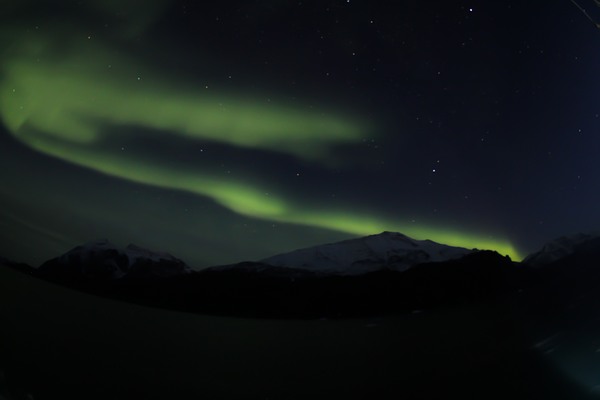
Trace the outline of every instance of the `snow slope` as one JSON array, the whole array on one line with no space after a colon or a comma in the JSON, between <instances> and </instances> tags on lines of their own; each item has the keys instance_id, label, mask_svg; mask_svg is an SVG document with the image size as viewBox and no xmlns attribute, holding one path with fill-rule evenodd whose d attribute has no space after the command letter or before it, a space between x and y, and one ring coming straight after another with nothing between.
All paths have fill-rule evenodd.
<instances>
[{"instance_id":1,"label":"snow slope","mask_svg":"<svg viewBox=\"0 0 600 400\"><path fill-rule=\"evenodd\" d=\"M563 236L546 243L540 250L526 257L523 261L523 263L533 266L542 266L557 261L574 253L578 247L594 239L600 239L600 232L591 232L589 233L579 233L568 236Z\"/></svg>"},{"instance_id":2,"label":"snow slope","mask_svg":"<svg viewBox=\"0 0 600 400\"><path fill-rule=\"evenodd\" d=\"M429 262L439 262L459 258L475 251L463 248L447 246L428 240L416 240L399 233L389 232L307 248L273 256L259 261L275 266L309 270L314 272L343 275L358 275L382 269L389 269L399 271L404 271L418 264Z\"/></svg>"},{"instance_id":3,"label":"snow slope","mask_svg":"<svg viewBox=\"0 0 600 400\"><path fill-rule=\"evenodd\" d=\"M149 277L167 277L191 273L192 269L182 261L165 252L155 252L130 244L125 249L119 248L107 240L99 240L78 246L59 257L49 261L40 266L40 270L50 273L58 268L65 272L69 272L83 276L96 277L101 277L105 279L120 279L126 276Z\"/></svg>"}]
</instances>

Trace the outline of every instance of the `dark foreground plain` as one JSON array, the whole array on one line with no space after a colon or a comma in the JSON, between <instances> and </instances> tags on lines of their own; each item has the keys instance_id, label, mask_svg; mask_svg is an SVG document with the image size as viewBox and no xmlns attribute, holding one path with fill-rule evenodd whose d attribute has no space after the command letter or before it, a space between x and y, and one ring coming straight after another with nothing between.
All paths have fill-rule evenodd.
<instances>
[{"instance_id":1,"label":"dark foreground plain","mask_svg":"<svg viewBox=\"0 0 600 400\"><path fill-rule=\"evenodd\" d=\"M590 389L574 381L548 361L534 344L535 336L515 302L505 301L384 317L329 320L280 320L219 317L163 310L106 299L68 289L8 268L0 268L0 399L199 399L433 399L450 398L473 399L590 399Z\"/></svg>"}]
</instances>

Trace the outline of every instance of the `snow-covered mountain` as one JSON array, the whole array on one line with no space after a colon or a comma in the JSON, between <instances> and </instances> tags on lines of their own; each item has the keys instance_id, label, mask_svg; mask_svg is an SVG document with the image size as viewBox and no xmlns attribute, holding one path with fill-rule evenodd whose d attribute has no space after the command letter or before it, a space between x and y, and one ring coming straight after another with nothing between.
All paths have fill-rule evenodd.
<instances>
[{"instance_id":1,"label":"snow-covered mountain","mask_svg":"<svg viewBox=\"0 0 600 400\"><path fill-rule=\"evenodd\" d=\"M399 233L389 232L339 242L301 249L287 253L276 255L259 261L274 266L308 270L314 272L341 275L358 275L383 269L388 269L398 271L404 271L416 265L428 262L440 262L462 257L475 251L463 248L444 245L428 240L416 240Z\"/></svg>"},{"instance_id":2,"label":"snow-covered mountain","mask_svg":"<svg viewBox=\"0 0 600 400\"><path fill-rule=\"evenodd\" d=\"M511 260L492 251L478 251L444 245L427 240L415 240L398 233L384 232L380 234L300 250L271 257L262 262L246 262L194 271L182 261L166 253L154 252L130 245L122 249L105 240L88 243L46 262L29 275L81 291L120 300L183 311L247 317L304 318L378 315L481 301L523 287L523 275Z\"/></svg>"},{"instance_id":3,"label":"snow-covered mountain","mask_svg":"<svg viewBox=\"0 0 600 400\"><path fill-rule=\"evenodd\" d=\"M592 232L588 233L579 233L568 236L563 236L548 242L543 246L541 250L531 254L524 259L522 263L535 267L546 265L564 258L573 254L582 246L594 240L600 240L600 232Z\"/></svg>"},{"instance_id":4,"label":"snow-covered mountain","mask_svg":"<svg viewBox=\"0 0 600 400\"><path fill-rule=\"evenodd\" d=\"M76 247L63 255L48 261L41 265L38 270L41 275L56 275L109 280L121 279L125 277L148 278L162 278L182 275L191 273L192 269L181 260L163 252L154 252L131 244L123 249L114 245L107 240L99 240Z\"/></svg>"}]
</instances>

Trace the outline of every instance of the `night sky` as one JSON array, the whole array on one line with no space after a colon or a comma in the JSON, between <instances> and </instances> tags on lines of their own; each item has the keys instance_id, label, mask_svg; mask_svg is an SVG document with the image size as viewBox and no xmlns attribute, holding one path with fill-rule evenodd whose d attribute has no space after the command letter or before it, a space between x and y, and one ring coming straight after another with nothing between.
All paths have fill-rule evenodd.
<instances>
[{"instance_id":1,"label":"night sky","mask_svg":"<svg viewBox=\"0 0 600 400\"><path fill-rule=\"evenodd\" d=\"M600 20L600 8L591 0L580 1L588 16L571 1L384 1L348 0L324 1L123 1L119 0L67 1L9 0L0 4L0 255L36 265L83 242L106 237L117 245L133 244L170 252L196 267L258 259L289 250L388 230L452 245L495 249L517 260L556 236L600 228L600 30L591 19Z\"/></svg>"}]
</instances>

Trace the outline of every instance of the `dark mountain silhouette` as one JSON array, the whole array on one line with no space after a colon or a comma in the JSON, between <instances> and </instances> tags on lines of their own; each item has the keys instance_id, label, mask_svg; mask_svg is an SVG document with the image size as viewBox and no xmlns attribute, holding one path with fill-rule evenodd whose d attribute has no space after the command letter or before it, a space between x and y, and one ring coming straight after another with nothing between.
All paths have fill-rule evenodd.
<instances>
[{"instance_id":1,"label":"dark mountain silhouette","mask_svg":"<svg viewBox=\"0 0 600 400\"><path fill-rule=\"evenodd\" d=\"M275 266L262 262L246 262L194 271L183 262L169 254L153 252L131 245L122 250L106 241L94 242L75 248L64 255L50 260L37 269L5 261L8 266L49 281L98 295L157 307L208 314L279 318L326 318L383 315L450 306L494 301L517 293L531 304L554 304L565 304L583 293L592 293L600 284L600 267L595 269L600 259L600 238L587 239L569 247L570 253L561 252L558 258L536 255L534 265L515 262L493 251L466 251L464 256L456 258L456 253L464 250L433 244L433 248L448 249L454 257L445 261L416 264L405 270L389 268L389 259L375 255L364 243L378 243L378 254L395 254L414 247L432 246L431 241L413 242L411 238L385 233L358 240L329 245L335 252L328 251L338 257L339 249L349 247L363 258L365 253L371 257L363 274L354 267L351 274L332 272L330 268ZM298 254L324 254L317 248L290 253L295 260ZM382 250L381 244L401 243L401 247L392 251ZM552 261L541 266L540 259ZM557 246L549 245L543 248L554 250ZM376 265L377 256L382 265Z\"/></svg>"}]
</instances>

